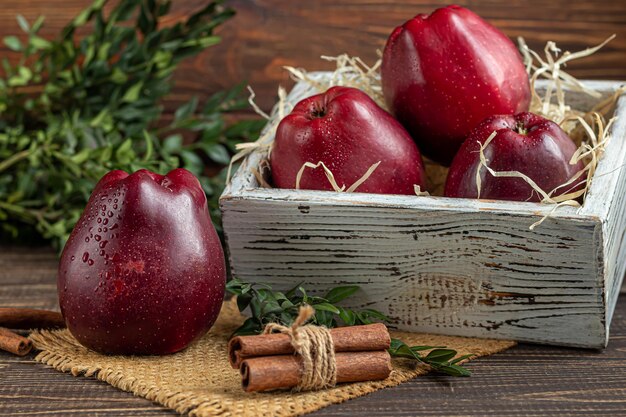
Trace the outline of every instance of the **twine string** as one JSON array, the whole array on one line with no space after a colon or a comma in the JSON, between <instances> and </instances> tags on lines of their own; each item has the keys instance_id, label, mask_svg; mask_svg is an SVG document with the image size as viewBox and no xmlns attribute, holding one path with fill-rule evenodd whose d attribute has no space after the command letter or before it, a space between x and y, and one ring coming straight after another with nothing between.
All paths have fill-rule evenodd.
<instances>
[{"instance_id":1,"label":"twine string","mask_svg":"<svg viewBox=\"0 0 626 417\"><path fill-rule=\"evenodd\" d=\"M301 357L302 371L300 381L293 391L308 391L324 389L336 386L337 370L333 340L329 330L324 326L304 325L316 313L313 307L308 305L300 307L298 315L290 327L275 323L269 323L264 330L264 334L279 332L288 335L295 352Z\"/></svg>"}]
</instances>

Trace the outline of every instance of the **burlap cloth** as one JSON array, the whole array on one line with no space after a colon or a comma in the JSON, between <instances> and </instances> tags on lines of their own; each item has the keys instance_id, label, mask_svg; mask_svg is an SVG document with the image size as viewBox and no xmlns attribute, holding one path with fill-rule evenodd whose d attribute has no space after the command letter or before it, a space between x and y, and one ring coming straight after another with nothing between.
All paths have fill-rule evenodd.
<instances>
[{"instance_id":1,"label":"burlap cloth","mask_svg":"<svg viewBox=\"0 0 626 417\"><path fill-rule=\"evenodd\" d=\"M35 359L63 372L70 372L74 375L94 376L118 388L146 398L180 413L188 413L193 416L296 416L317 410L323 407L367 394L386 387L391 387L428 372L426 368L412 365L410 361L394 360L393 370L389 378L383 381L347 384L323 391L303 393L280 392L251 394L243 392L238 371L230 367L227 357L227 339L234 329L242 323L243 319L232 302L225 302L217 322L208 334L185 350L174 355L139 357L101 355L82 347L67 330L48 331L44 330L33 332L30 337L39 353ZM461 354L471 353L481 356L493 354L514 346L515 342L399 332L392 332L392 337L400 338L410 345L425 345L446 346L457 350Z\"/></svg>"}]
</instances>

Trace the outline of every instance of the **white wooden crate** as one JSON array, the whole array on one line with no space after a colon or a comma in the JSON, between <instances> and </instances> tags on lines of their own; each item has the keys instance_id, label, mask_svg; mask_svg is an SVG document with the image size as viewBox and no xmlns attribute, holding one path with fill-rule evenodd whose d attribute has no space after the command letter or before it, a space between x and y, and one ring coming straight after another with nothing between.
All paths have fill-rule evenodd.
<instances>
[{"instance_id":1,"label":"white wooden crate","mask_svg":"<svg viewBox=\"0 0 626 417\"><path fill-rule=\"evenodd\" d=\"M562 207L532 232L528 227L553 209L547 205L499 201L260 188L250 169L257 166L264 157L262 150L251 154L236 172L221 198L224 228L233 276L252 282L265 282L283 290L303 280L311 288L321 291L340 284L359 284L362 288L353 299L351 306L373 308L388 314L400 330L505 339L561 345L597 348L606 346L612 316L626 267L626 169L621 169L626 163L626 96L621 96L615 113L619 116L613 128L613 136L599 165L589 194L582 208ZM287 97L292 104L316 92L299 82ZM588 85L609 95L622 83L587 81ZM568 100L578 108L587 108L593 103L584 95L568 92Z\"/></svg>"}]
</instances>

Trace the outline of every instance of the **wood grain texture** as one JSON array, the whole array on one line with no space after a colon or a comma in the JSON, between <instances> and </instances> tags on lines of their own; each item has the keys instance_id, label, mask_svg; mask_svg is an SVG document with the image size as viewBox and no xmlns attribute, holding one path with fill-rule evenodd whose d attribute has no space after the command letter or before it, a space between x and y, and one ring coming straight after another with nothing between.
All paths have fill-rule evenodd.
<instances>
[{"instance_id":1,"label":"wood grain texture","mask_svg":"<svg viewBox=\"0 0 626 417\"><path fill-rule=\"evenodd\" d=\"M446 1L407 0L400 2L389 0L333 0L301 1L267 0L261 1L231 0L227 2L238 11L238 15L220 30L223 43L184 63L177 75L177 86L166 105L170 111L194 94L203 96L246 80L255 88L260 105L268 111L275 101L276 91L279 84L289 87L293 84L281 68L285 65L298 66L313 70L331 69L331 65L320 60L320 55L335 55L346 52L372 62L376 59L376 50L382 48L393 28L419 13L427 13L450 2ZM470 8L512 37L523 36L531 48L539 50L551 39L564 49L574 51L599 43L614 32L619 37L592 58L575 63L567 69L580 78L608 79L626 79L626 1L562 0L546 1L538 0L463 0L456 3ZM18 2L3 2L0 11L0 36L18 33L19 29L14 17L20 12L30 21L43 14L48 18L42 34L50 38L90 0L23 0ZM172 22L202 6L206 0L176 0L168 22ZM2 44L0 50L1 54L7 54L7 48Z\"/></svg>"},{"instance_id":2,"label":"wood grain texture","mask_svg":"<svg viewBox=\"0 0 626 417\"><path fill-rule=\"evenodd\" d=\"M611 341L605 351L595 351L527 345L520 345L503 353L473 361L466 365L474 374L469 378L450 378L433 375L420 377L394 388L382 390L370 395L320 410L311 416L433 416L547 416L560 415L589 416L626 415L626 304L623 300L618 303L612 327ZM40 416L60 417L73 416L125 417L136 416L141 417L172 416L177 415L140 397L135 397L94 379L78 378L55 371L33 360L32 354L24 358L20 358L0 352L0 416ZM0 306L17 305L25 307L56 305L55 279L56 271L55 253L48 249L14 248L0 247ZM47 285L49 289L42 292L41 285Z\"/></svg>"},{"instance_id":3,"label":"wood grain texture","mask_svg":"<svg viewBox=\"0 0 626 417\"><path fill-rule=\"evenodd\" d=\"M321 292L339 284L361 284L362 289L351 301L353 307L377 309L390 316L399 329L465 336L510 339L570 346L603 347L607 342L610 319L624 271L624 235L626 231L626 208L623 202L626 179L618 168L626 164L626 120L618 120L606 149L607 158L600 161L595 182L581 210L566 206L553 213L551 205L499 201L270 189L259 188L250 167L258 167L268 150L257 150L242 164L221 198L224 228L233 275L248 281L262 281L285 290L301 280ZM308 85L299 82L287 97L288 106L313 93ZM580 93L569 93L568 102L579 110L591 107L595 101ZM609 96L620 83L594 82L589 86ZM549 218L532 232L528 227L549 213ZM626 110L626 95L619 100L618 113ZM321 72L313 75L321 79L329 74Z\"/></svg>"}]
</instances>

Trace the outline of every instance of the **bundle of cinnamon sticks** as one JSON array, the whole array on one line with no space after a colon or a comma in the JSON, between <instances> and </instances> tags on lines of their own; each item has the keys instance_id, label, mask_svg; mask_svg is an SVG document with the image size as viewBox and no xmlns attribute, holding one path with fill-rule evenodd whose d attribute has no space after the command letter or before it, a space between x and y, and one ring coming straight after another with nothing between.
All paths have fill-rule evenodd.
<instances>
[{"instance_id":1,"label":"bundle of cinnamon sticks","mask_svg":"<svg viewBox=\"0 0 626 417\"><path fill-rule=\"evenodd\" d=\"M0 349L20 356L28 354L32 348L32 344L30 340L23 336L9 329L20 330L26 330L38 328L60 328L65 327L65 323L61 314L53 311L23 308L0 308Z\"/></svg>"},{"instance_id":2,"label":"bundle of cinnamon sticks","mask_svg":"<svg viewBox=\"0 0 626 417\"><path fill-rule=\"evenodd\" d=\"M301 357L295 355L290 336L280 333L249 336L236 336L229 341L228 354L231 366L240 370L243 389L248 392L267 391L292 388L298 385L302 376ZM391 359L387 350L390 345L390 337L387 327L381 323L367 325L344 327L329 329L334 346L336 365L336 383L387 379L391 371Z\"/></svg>"}]
</instances>

